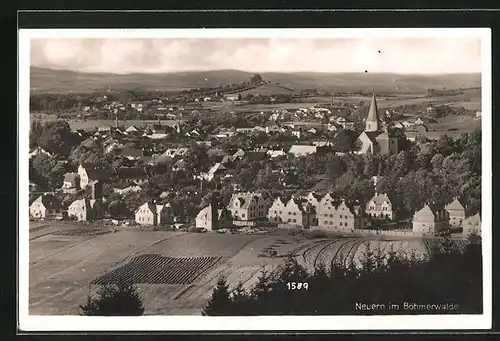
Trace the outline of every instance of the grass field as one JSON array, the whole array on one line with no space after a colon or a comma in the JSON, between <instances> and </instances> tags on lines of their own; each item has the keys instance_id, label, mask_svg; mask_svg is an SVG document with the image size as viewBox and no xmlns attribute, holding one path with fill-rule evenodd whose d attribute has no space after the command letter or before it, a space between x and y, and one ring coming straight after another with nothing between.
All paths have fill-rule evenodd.
<instances>
[{"instance_id":1,"label":"grass field","mask_svg":"<svg viewBox=\"0 0 500 341\"><path fill-rule=\"evenodd\" d=\"M238 84L251 79L253 73L235 70L223 70L165 73L161 74L128 74L122 75L102 73L81 73L64 70L55 70L32 67L30 73L30 85L32 93L50 93L89 92L106 90L110 87L116 90L128 90L140 88L150 90L157 90L174 91L193 88L207 87L207 78L212 86L228 84ZM365 90L405 92L422 92L429 88L441 88L445 86L449 88L480 86L481 74L425 75L375 74L362 72L356 73L321 73L313 72L279 73L274 72L260 73L264 80L298 90L303 89L319 88L328 91L352 91Z\"/></svg>"},{"instance_id":2,"label":"grass field","mask_svg":"<svg viewBox=\"0 0 500 341\"><path fill-rule=\"evenodd\" d=\"M254 285L263 269L272 271L282 264L288 255L294 255L299 262L311 271L319 264L331 265L333 261L341 259L357 261L362 254L367 240L374 250L379 244L386 251L392 243L396 250L400 248L425 253L427 248L420 238L378 241L371 237L338 237L327 239L307 239L301 236L292 236L285 230L265 235L227 234L206 233L202 234L159 231L144 231L128 228L116 232L92 236L60 235L61 231L90 229L89 225L67 222L30 223L29 305L30 314L45 315L74 315L79 313L79 305L85 302L87 295L95 290L94 280L98 283L116 280L123 277L136 282L145 306L145 313L149 315L199 315L220 275L224 275L230 288L234 288L240 281L247 290ZM270 248L277 251L277 257L261 257L262 251Z\"/></svg>"}]
</instances>

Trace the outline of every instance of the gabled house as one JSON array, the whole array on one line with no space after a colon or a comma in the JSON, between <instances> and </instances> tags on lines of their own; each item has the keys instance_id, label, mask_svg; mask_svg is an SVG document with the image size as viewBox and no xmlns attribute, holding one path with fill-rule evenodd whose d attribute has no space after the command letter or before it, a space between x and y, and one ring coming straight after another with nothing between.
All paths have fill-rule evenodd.
<instances>
[{"instance_id":1,"label":"gabled house","mask_svg":"<svg viewBox=\"0 0 500 341\"><path fill-rule=\"evenodd\" d=\"M209 205L198 212L196 219L196 228L204 228L210 231L225 228L232 227L231 213L225 208L218 209L213 205Z\"/></svg>"},{"instance_id":2,"label":"gabled house","mask_svg":"<svg viewBox=\"0 0 500 341\"><path fill-rule=\"evenodd\" d=\"M80 221L89 221L102 218L104 216L105 208L102 200L98 199L89 199L86 198L82 199L76 200L69 205L68 210L68 217L75 220Z\"/></svg>"},{"instance_id":3,"label":"gabled house","mask_svg":"<svg viewBox=\"0 0 500 341\"><path fill-rule=\"evenodd\" d=\"M451 202L445 206L445 210L448 212L449 218L449 222L450 226L454 227L458 227L462 226L462 223L466 217L466 208L457 197L455 197L452 202Z\"/></svg>"},{"instance_id":4,"label":"gabled house","mask_svg":"<svg viewBox=\"0 0 500 341\"><path fill-rule=\"evenodd\" d=\"M117 178L120 180L132 181L136 184L138 185L142 185L148 182L148 175L145 169L141 167L120 167L115 169L115 173Z\"/></svg>"},{"instance_id":5,"label":"gabled house","mask_svg":"<svg viewBox=\"0 0 500 341\"><path fill-rule=\"evenodd\" d=\"M283 201L281 197L277 197L271 206L268 211L267 217L270 222L283 222L282 217L284 214L286 203L284 202Z\"/></svg>"},{"instance_id":6,"label":"gabled house","mask_svg":"<svg viewBox=\"0 0 500 341\"><path fill-rule=\"evenodd\" d=\"M321 201L317 211L318 227L328 230L344 229L365 229L368 225L368 221L365 216L362 208L359 204L348 202L343 199L339 202L335 202L326 197L326 194Z\"/></svg>"},{"instance_id":7,"label":"gabled house","mask_svg":"<svg viewBox=\"0 0 500 341\"><path fill-rule=\"evenodd\" d=\"M187 163L184 159L178 159L180 160L176 161L172 167L172 171L178 172L176 171L182 171L186 169Z\"/></svg>"},{"instance_id":8,"label":"gabled house","mask_svg":"<svg viewBox=\"0 0 500 341\"><path fill-rule=\"evenodd\" d=\"M35 156L38 155L45 155L51 157L53 157L53 155L42 148L40 147L36 147L36 148L29 152L29 157L30 159Z\"/></svg>"},{"instance_id":9,"label":"gabled house","mask_svg":"<svg viewBox=\"0 0 500 341\"><path fill-rule=\"evenodd\" d=\"M48 193L44 193L37 198L31 203L30 208L30 217L37 218L45 218L49 219L58 217L62 215L62 209L60 201L52 194Z\"/></svg>"},{"instance_id":10,"label":"gabled house","mask_svg":"<svg viewBox=\"0 0 500 341\"><path fill-rule=\"evenodd\" d=\"M98 166L93 164L85 163L80 165L77 172L79 176L80 182L80 189L84 189L88 186L91 181L105 181L109 179L109 174L104 170Z\"/></svg>"},{"instance_id":11,"label":"gabled house","mask_svg":"<svg viewBox=\"0 0 500 341\"><path fill-rule=\"evenodd\" d=\"M68 193L74 192L80 188L79 177L78 173L65 173L64 176L63 184L62 188L63 192Z\"/></svg>"},{"instance_id":12,"label":"gabled house","mask_svg":"<svg viewBox=\"0 0 500 341\"><path fill-rule=\"evenodd\" d=\"M428 203L413 215L413 232L419 234L433 234L441 231L448 228L449 220L449 216L447 211L440 205L432 204Z\"/></svg>"},{"instance_id":13,"label":"gabled house","mask_svg":"<svg viewBox=\"0 0 500 341\"><path fill-rule=\"evenodd\" d=\"M157 205L156 203L146 202L136 210L135 215L135 220L137 224L144 225L150 225L154 226L171 223L173 220L173 212L172 207L169 203L161 205Z\"/></svg>"},{"instance_id":14,"label":"gabled house","mask_svg":"<svg viewBox=\"0 0 500 341\"><path fill-rule=\"evenodd\" d=\"M238 193L233 193L227 208L231 213L234 220L245 221L251 221L265 219L270 205L266 199L261 193L249 192L242 192Z\"/></svg>"},{"instance_id":15,"label":"gabled house","mask_svg":"<svg viewBox=\"0 0 500 341\"><path fill-rule=\"evenodd\" d=\"M141 191L143 189L138 184L133 181L129 181L131 182L125 182L121 184L116 185L113 189L114 193L120 194L121 195L125 194L129 192L133 192L136 193Z\"/></svg>"},{"instance_id":16,"label":"gabled house","mask_svg":"<svg viewBox=\"0 0 500 341\"><path fill-rule=\"evenodd\" d=\"M281 219L285 224L299 226L304 228L308 228L311 226L316 226L317 224L316 212L311 204L307 200L298 198L293 198L287 201L285 208L284 213L281 217Z\"/></svg>"},{"instance_id":17,"label":"gabled house","mask_svg":"<svg viewBox=\"0 0 500 341\"><path fill-rule=\"evenodd\" d=\"M318 147L310 145L292 145L288 152L290 154L291 154L296 157L304 156L317 153L316 152Z\"/></svg>"},{"instance_id":18,"label":"gabled house","mask_svg":"<svg viewBox=\"0 0 500 341\"><path fill-rule=\"evenodd\" d=\"M213 166L212 166L208 172L205 177L207 181L212 181L215 177L219 176L223 176L227 172L227 168L222 164L221 163L217 163Z\"/></svg>"},{"instance_id":19,"label":"gabled house","mask_svg":"<svg viewBox=\"0 0 500 341\"><path fill-rule=\"evenodd\" d=\"M125 158L129 160L138 160L142 157L144 156L144 151L141 149L134 148L128 147L126 147L122 149L120 154Z\"/></svg>"},{"instance_id":20,"label":"gabled house","mask_svg":"<svg viewBox=\"0 0 500 341\"><path fill-rule=\"evenodd\" d=\"M132 125L133 126L130 126L124 131L130 134L138 133L139 131L140 130L136 127Z\"/></svg>"},{"instance_id":21,"label":"gabled house","mask_svg":"<svg viewBox=\"0 0 500 341\"><path fill-rule=\"evenodd\" d=\"M394 217L393 213L393 209L391 201L386 193L383 194L375 193L374 197L373 197L366 203L365 210L366 214L370 217L374 219L381 220L392 220Z\"/></svg>"},{"instance_id":22,"label":"gabled house","mask_svg":"<svg viewBox=\"0 0 500 341\"><path fill-rule=\"evenodd\" d=\"M473 233L478 234L476 235L481 236L481 218L479 213L476 214L468 217L464 220L462 225L463 227L463 236L467 237Z\"/></svg>"},{"instance_id":23,"label":"gabled house","mask_svg":"<svg viewBox=\"0 0 500 341\"><path fill-rule=\"evenodd\" d=\"M313 192L309 192L308 194L302 197L304 199L308 201L312 206L317 211L321 201L322 197L322 196L318 194Z\"/></svg>"}]
</instances>

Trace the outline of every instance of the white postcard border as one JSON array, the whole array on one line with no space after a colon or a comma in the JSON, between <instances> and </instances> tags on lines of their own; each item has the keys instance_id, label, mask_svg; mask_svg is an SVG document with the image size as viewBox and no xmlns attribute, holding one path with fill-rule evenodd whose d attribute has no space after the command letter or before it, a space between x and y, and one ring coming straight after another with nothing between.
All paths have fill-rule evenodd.
<instances>
[{"instance_id":1,"label":"white postcard border","mask_svg":"<svg viewBox=\"0 0 500 341\"><path fill-rule=\"evenodd\" d=\"M23 331L227 331L250 330L262 331L313 330L442 330L491 329L492 317L492 158L491 151L492 121L491 86L491 30L486 28L367 28L363 29L159 29L114 29L110 30L94 29L19 29L18 34L18 165L19 169L18 238L19 251L18 256L18 328ZM165 316L115 317L58 316L39 316L29 315L29 229L29 194L28 190L29 176L28 172L29 134L30 56L30 40L35 38L239 38L427 38L456 37L476 37L481 39L482 59L481 85L482 103L482 210L483 266L483 315L424 315L402 316L268 316L244 317Z\"/></svg>"}]
</instances>

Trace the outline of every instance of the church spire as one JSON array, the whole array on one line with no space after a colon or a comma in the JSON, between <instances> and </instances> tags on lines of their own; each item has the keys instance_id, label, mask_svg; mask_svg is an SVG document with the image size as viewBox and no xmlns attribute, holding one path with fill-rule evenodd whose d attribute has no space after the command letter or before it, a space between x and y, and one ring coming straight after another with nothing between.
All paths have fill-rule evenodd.
<instances>
[{"instance_id":1,"label":"church spire","mask_svg":"<svg viewBox=\"0 0 500 341\"><path fill-rule=\"evenodd\" d=\"M368 114L366 121L365 131L370 132L378 132L381 127L381 122L379 116L377 104L375 94L373 93L371 102Z\"/></svg>"}]
</instances>

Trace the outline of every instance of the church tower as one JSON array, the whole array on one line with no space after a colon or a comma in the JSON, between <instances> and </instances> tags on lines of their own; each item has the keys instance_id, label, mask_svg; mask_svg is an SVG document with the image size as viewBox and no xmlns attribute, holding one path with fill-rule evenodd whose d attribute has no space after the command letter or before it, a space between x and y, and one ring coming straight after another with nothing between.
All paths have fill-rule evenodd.
<instances>
[{"instance_id":1,"label":"church tower","mask_svg":"<svg viewBox=\"0 0 500 341\"><path fill-rule=\"evenodd\" d=\"M368 132L379 132L382 127L378 111L377 103L376 101L375 94L373 94L371 103L366 121L365 131Z\"/></svg>"}]
</instances>

